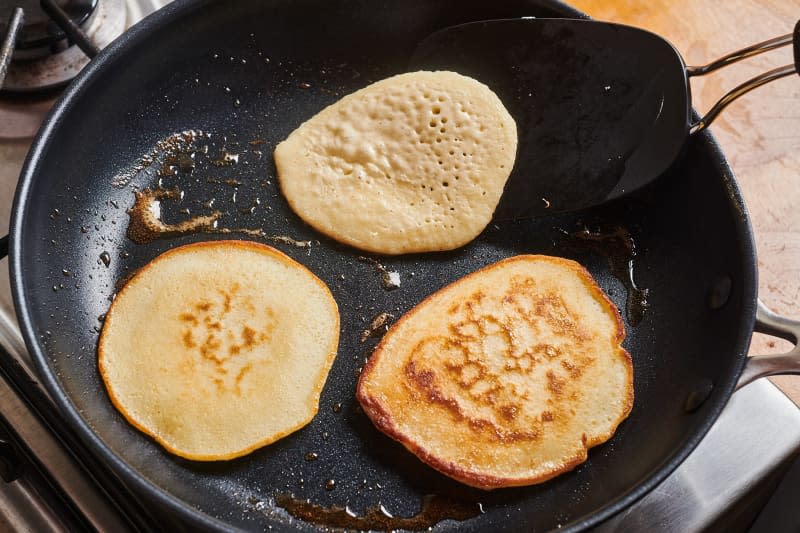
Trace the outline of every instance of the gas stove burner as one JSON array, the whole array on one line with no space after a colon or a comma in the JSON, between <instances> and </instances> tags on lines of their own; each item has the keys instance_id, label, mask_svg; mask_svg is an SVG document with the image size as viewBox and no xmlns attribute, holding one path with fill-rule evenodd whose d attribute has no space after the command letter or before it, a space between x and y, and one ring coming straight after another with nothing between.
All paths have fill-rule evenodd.
<instances>
[{"instance_id":1,"label":"gas stove burner","mask_svg":"<svg viewBox=\"0 0 800 533\"><path fill-rule=\"evenodd\" d=\"M38 129L45 115L59 94L54 89L62 87L70 80L88 63L89 59L76 45L43 59L12 62L13 73L6 78L9 86L0 92L0 142L32 138ZM130 26L172 0L95 0L96 8L81 25L84 31L98 48L104 47ZM0 41L7 30L11 15L2 10L0 21ZM22 0L0 0L0 7L25 5ZM4 154L0 143L0 162ZM39 5L41 1L35 0L35 4Z\"/></svg>"},{"instance_id":2,"label":"gas stove burner","mask_svg":"<svg viewBox=\"0 0 800 533\"><path fill-rule=\"evenodd\" d=\"M36 59L60 52L69 47L69 43L66 34L43 9L39 0L0 0L0 28L0 33L5 33L6 29L1 25L10 20L15 7L21 7L24 13L25 21L16 41L13 59L18 60ZM75 25L82 27L88 20L98 5L98 0L56 0L56 4L61 8Z\"/></svg>"},{"instance_id":3,"label":"gas stove burner","mask_svg":"<svg viewBox=\"0 0 800 533\"><path fill-rule=\"evenodd\" d=\"M24 9L25 23L18 37L13 57L2 88L2 92L27 94L50 91L64 86L90 61L89 57L77 46L71 45L71 41L42 8L39 0L0 0L0 34L5 34L5 26L11 18L13 8L18 6ZM64 10L71 22L77 25L97 48L103 48L124 31L127 19L125 0L57 0L56 4Z\"/></svg>"}]
</instances>

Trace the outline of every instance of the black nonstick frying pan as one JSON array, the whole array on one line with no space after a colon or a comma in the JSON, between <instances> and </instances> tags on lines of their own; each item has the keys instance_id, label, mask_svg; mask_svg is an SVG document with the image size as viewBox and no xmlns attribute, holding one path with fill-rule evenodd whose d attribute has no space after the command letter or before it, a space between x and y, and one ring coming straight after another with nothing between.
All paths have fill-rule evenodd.
<instances>
[{"instance_id":1,"label":"black nonstick frying pan","mask_svg":"<svg viewBox=\"0 0 800 533\"><path fill-rule=\"evenodd\" d=\"M45 384L66 418L96 455L150 503L167 508L200 528L315 529L283 510L288 493L322 507L347 506L357 515L379 504L395 516L415 516L427 494L449 498L446 508L484 511L471 519L440 521L437 530L492 531L543 531L561 526L579 529L599 523L654 488L693 450L724 407L740 380L756 318L756 264L752 234L743 202L726 161L708 133L693 136L670 175L634 195L591 210L530 220L492 223L476 241L453 252L376 259L388 270L400 272L400 288L385 290L374 263L360 259L361 253L328 240L300 222L276 189L271 149L303 121L344 94L405 69L416 43L438 28L472 20L525 16L581 16L554 1L308 0L177 1L136 26L100 54L69 87L39 133L25 164L14 205L10 252L13 291L23 335ZM359 340L367 321L382 311L398 316L434 290L490 262L518 253L542 253L574 258L586 266L623 311L630 289L614 276L631 256L625 231L637 246L632 268L637 284L650 290L643 316L626 313L627 347L634 361L636 402L632 413L609 442L591 451L587 463L540 486L484 492L465 487L434 472L375 429L353 400L357 373L377 339ZM221 228L263 228L266 234L312 241L309 248L282 243L273 244L308 267L329 285L340 307L342 326L339 353L323 390L319 414L307 427L246 457L228 462L199 464L175 458L126 423L110 404L97 372L95 350L102 317L120 281L164 250L190 242L238 235L193 233L136 245L125 235L135 190L159 185L183 191L182 199L161 201L162 216L169 222L219 209ZM188 129L206 132L209 164L178 162L171 168L141 162L161 140ZM792 339L792 324L765 314L763 328ZM748 366L748 380L775 370L769 361Z\"/></svg>"}]
</instances>

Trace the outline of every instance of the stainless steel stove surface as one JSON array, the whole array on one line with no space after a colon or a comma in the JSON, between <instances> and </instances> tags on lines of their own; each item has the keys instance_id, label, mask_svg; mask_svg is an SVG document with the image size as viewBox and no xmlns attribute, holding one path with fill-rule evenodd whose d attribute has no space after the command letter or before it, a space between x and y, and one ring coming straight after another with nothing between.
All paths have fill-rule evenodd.
<instances>
[{"instance_id":1,"label":"stainless steel stove surface","mask_svg":"<svg viewBox=\"0 0 800 533\"><path fill-rule=\"evenodd\" d=\"M0 379L0 531L65 531L88 528L107 532L155 528L151 509L84 454L69 452L74 437L60 433L56 409L37 415L16 390L20 380L35 381L35 375L15 320L6 261L0 269L0 347L19 364L12 379ZM599 527L598 531L700 531L706 529L744 531L769 494L771 484L800 451L800 410L767 380L759 380L736 393L718 421L697 449L669 478L637 504ZM0 97L0 232L6 234L16 183L32 137L55 98L52 94L22 101ZM105 9L126 9L124 28L94 29L93 38L102 46L127 27L171 0L96 0ZM166 528L170 517L159 517L158 528ZM59 53L80 55L75 46ZM19 84L25 75L17 73L11 80ZM121 24L119 16L113 15L111 26ZM47 394L34 385L36 392L44 398ZM89 60L81 56L81 66Z\"/></svg>"}]
</instances>

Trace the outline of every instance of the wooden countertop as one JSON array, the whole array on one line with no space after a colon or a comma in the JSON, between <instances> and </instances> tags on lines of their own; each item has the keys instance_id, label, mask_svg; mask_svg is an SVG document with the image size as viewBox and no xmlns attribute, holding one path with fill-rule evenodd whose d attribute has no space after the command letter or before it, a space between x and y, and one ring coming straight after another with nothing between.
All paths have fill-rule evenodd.
<instances>
[{"instance_id":1,"label":"wooden countertop","mask_svg":"<svg viewBox=\"0 0 800 533\"><path fill-rule=\"evenodd\" d=\"M764 86L734 102L716 119L711 128L729 160L744 196L754 226L759 268L759 297L772 311L800 320L800 76L790 76ZM800 15L800 5L794 0L616 0L569 0L571 4L597 19L624 23L648 29L665 37L680 51L689 65L702 65L730 52L792 31ZM701 114L708 110L723 94L745 80L775 67L793 63L791 47L786 47L745 61L704 77L692 80L693 104ZM792 346L788 342L757 334L751 344L751 355L783 352ZM778 386L800 405L800 375L772 378Z\"/></svg>"}]
</instances>

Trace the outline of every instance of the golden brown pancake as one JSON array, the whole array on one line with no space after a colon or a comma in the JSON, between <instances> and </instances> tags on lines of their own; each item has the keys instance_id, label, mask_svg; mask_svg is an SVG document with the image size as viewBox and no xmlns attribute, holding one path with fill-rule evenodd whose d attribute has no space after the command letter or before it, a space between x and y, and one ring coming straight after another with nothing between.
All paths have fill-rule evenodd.
<instances>
[{"instance_id":1,"label":"golden brown pancake","mask_svg":"<svg viewBox=\"0 0 800 533\"><path fill-rule=\"evenodd\" d=\"M181 246L160 255L135 274L119 292L107 314L99 342L98 355L99 370L114 406L135 426L175 454L193 460L209 461L235 458L274 441L306 425L317 412L320 393L337 350L339 329L338 307L326 285L303 266L268 245L238 241L215 241Z\"/></svg>"},{"instance_id":2,"label":"golden brown pancake","mask_svg":"<svg viewBox=\"0 0 800 533\"><path fill-rule=\"evenodd\" d=\"M281 189L292 209L305 221L319 231L339 241L367 251L388 254L449 250L462 246L476 237L491 219L513 166L517 143L516 124L498 98L485 84L452 72L421 72L398 75L375 83L343 98L304 123L276 148L274 155Z\"/></svg>"},{"instance_id":3,"label":"golden brown pancake","mask_svg":"<svg viewBox=\"0 0 800 533\"><path fill-rule=\"evenodd\" d=\"M374 424L436 470L468 485L484 489L537 484L572 469L587 458L587 449L607 441L631 411L633 399L633 374L630 356L621 346L625 333L619 312L584 268L571 260L537 255L524 255L506 259L475 272L438 291L409 311L388 331L363 370L357 386L357 399Z\"/></svg>"}]
</instances>

